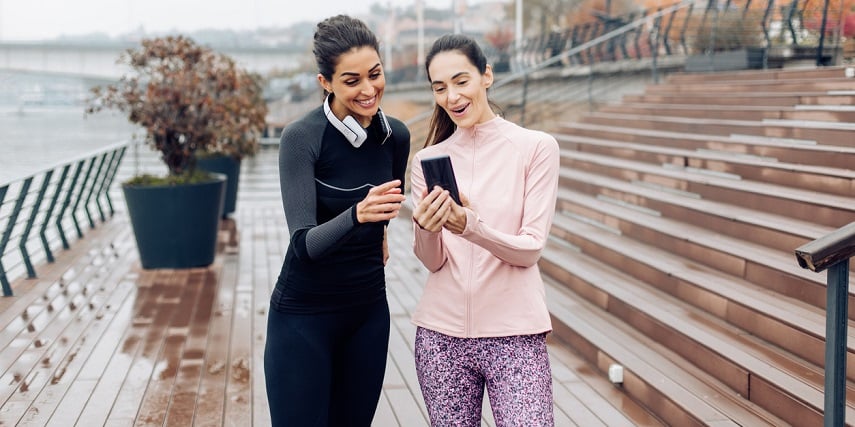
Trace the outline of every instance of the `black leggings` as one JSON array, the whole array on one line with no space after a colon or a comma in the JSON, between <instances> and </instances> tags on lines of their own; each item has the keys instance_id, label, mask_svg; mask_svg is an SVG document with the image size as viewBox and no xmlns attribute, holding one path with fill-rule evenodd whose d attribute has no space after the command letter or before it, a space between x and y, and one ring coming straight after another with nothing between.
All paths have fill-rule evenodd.
<instances>
[{"instance_id":1,"label":"black leggings","mask_svg":"<svg viewBox=\"0 0 855 427\"><path fill-rule=\"evenodd\" d=\"M307 315L283 313L273 309L269 311L264 363L267 394L273 427L296 426L303 427L347 426L370 427L380 396L386 364L390 326L390 315L386 298L376 303L339 312Z\"/></svg>"}]
</instances>

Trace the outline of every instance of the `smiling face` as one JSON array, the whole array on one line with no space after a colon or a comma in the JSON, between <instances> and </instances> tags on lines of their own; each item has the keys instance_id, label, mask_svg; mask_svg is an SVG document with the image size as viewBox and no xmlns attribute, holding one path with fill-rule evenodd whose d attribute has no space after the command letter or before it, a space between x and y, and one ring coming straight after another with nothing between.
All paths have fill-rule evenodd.
<instances>
[{"instance_id":1,"label":"smiling face","mask_svg":"<svg viewBox=\"0 0 855 427\"><path fill-rule=\"evenodd\" d=\"M340 119L350 115L364 127L369 125L373 116L377 113L385 87L385 79L379 55L373 47L365 46L356 48L344 53L340 57L330 81L318 74L319 81L325 90L334 94L330 107L334 114Z\"/></svg>"},{"instance_id":2,"label":"smiling face","mask_svg":"<svg viewBox=\"0 0 855 427\"><path fill-rule=\"evenodd\" d=\"M482 75L476 67L464 54L456 50L451 50L438 53L432 59L428 67L428 72L435 101L449 116L456 126L463 128L468 128L493 119L495 115L489 104L487 96L487 90L493 81L492 68L488 65Z\"/></svg>"}]
</instances>

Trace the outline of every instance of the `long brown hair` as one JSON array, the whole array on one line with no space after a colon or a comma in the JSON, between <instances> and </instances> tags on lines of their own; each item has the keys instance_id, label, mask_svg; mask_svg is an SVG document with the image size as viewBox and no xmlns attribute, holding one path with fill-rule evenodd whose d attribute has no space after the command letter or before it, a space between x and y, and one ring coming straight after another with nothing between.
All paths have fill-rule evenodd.
<instances>
[{"instance_id":1,"label":"long brown hair","mask_svg":"<svg viewBox=\"0 0 855 427\"><path fill-rule=\"evenodd\" d=\"M460 34L448 34L442 36L434 42L426 57L425 66L426 74L430 83L429 66L436 55L443 52L452 51L457 51L467 57L471 64L475 66L482 75L487 71L487 59L480 47L475 40L468 36ZM436 144L448 138L456 130L456 126L450 117L439 105L436 104L431 118L425 147ZM488 100L492 107L497 108L492 102Z\"/></svg>"}]
</instances>

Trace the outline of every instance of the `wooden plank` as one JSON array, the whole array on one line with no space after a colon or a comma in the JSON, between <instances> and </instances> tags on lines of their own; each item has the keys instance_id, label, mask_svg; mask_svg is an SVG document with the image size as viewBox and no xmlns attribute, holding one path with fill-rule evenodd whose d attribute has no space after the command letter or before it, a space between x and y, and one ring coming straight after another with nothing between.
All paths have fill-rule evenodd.
<instances>
[{"instance_id":1,"label":"wooden plank","mask_svg":"<svg viewBox=\"0 0 855 427\"><path fill-rule=\"evenodd\" d=\"M402 378L406 388L387 389L387 394L398 420L405 420L415 426L428 424L427 411L424 405L423 399L417 378L412 351L408 344L409 339L400 329L400 324L409 323L409 319L396 319L392 323L389 344L389 353L394 364Z\"/></svg>"},{"instance_id":2,"label":"wooden plank","mask_svg":"<svg viewBox=\"0 0 855 427\"><path fill-rule=\"evenodd\" d=\"M187 282L188 274L185 270L151 270L142 274L155 274L152 290L154 299L150 305L143 305L135 314L133 328L138 328L142 339L140 351L131 363L125 380L118 392L113 407L103 422L107 420L133 422L139 412L139 420L144 424L162 424L165 411L145 406L146 396L151 388L158 389L158 371L162 368L159 364L160 355L169 335L169 326L176 313Z\"/></svg>"},{"instance_id":3,"label":"wooden plank","mask_svg":"<svg viewBox=\"0 0 855 427\"><path fill-rule=\"evenodd\" d=\"M129 294L130 284L119 280L128 271L121 268L128 258L129 251L125 251L125 257L116 259L114 263L104 264L98 269L104 282L98 283L93 280L88 288L92 297L87 301L80 301L76 315L67 323L55 322L62 329L59 337L52 343L30 375L33 379L26 384L26 390L23 383L13 396L0 408L0 420L23 418L21 422L25 424L34 425L34 418L42 417L42 421L36 424L44 424L58 403L68 384L105 330L115 312L112 307L120 306Z\"/></svg>"},{"instance_id":4,"label":"wooden plank","mask_svg":"<svg viewBox=\"0 0 855 427\"><path fill-rule=\"evenodd\" d=\"M228 280L224 275L223 259L217 259L212 266L219 279L211 318L208 327L208 340L206 344L205 358L206 364L201 380L198 393L195 419L196 425L216 425L221 424L225 406L225 397L226 377L229 363L228 346L231 334L232 301L234 285L234 279Z\"/></svg>"},{"instance_id":5,"label":"wooden plank","mask_svg":"<svg viewBox=\"0 0 855 427\"><path fill-rule=\"evenodd\" d=\"M80 373L72 385L66 398L64 398L49 421L49 425L63 426L68 424L70 420L76 420L82 425L93 425L102 424L106 419L119 390L141 345L141 330L130 328L139 306L150 303L154 298L152 290L155 275L138 276L136 296L131 298L132 304L127 304L117 314L116 319L82 368Z\"/></svg>"},{"instance_id":6,"label":"wooden plank","mask_svg":"<svg viewBox=\"0 0 855 427\"><path fill-rule=\"evenodd\" d=\"M2 416L17 419L24 414L20 412L28 407L25 401L35 395L47 382L51 375L50 368L70 350L71 343L83 332L83 328L67 328L74 320L84 325L94 318L95 312L106 299L107 289L90 280L99 269L92 267L82 271L82 274L66 286L60 286L61 290L50 301L42 312L25 325L12 342L2 350L4 359L12 362L5 371L0 388L0 401L4 401Z\"/></svg>"},{"instance_id":7,"label":"wooden plank","mask_svg":"<svg viewBox=\"0 0 855 427\"><path fill-rule=\"evenodd\" d=\"M556 403L556 424L559 412L570 419L572 424L581 426L596 425L602 425L612 427L627 426L627 427L636 425L627 418L609 402L599 395L597 391L584 382L564 360L573 359L574 355L562 347L564 346L555 340L549 340L550 359L554 380L554 399ZM564 358L558 358L555 354L564 351ZM575 360L577 365L583 365L582 360Z\"/></svg>"},{"instance_id":8,"label":"wooden plank","mask_svg":"<svg viewBox=\"0 0 855 427\"><path fill-rule=\"evenodd\" d=\"M112 252L111 246L119 243L128 241L128 237L131 233L127 222L120 218L105 223L101 226L90 231L85 240L81 240L66 250L54 252L55 262L36 266L37 279L22 278L11 283L14 292L13 296L0 298L0 325L5 325L20 312L39 298L44 291L46 286L50 286L56 281L76 273L80 266L90 265L93 259Z\"/></svg>"},{"instance_id":9,"label":"wooden plank","mask_svg":"<svg viewBox=\"0 0 855 427\"><path fill-rule=\"evenodd\" d=\"M252 299L253 295L252 290L251 259L237 255L226 255L224 263L224 277L230 268L237 268L236 274L236 282L232 312L231 339L229 347L229 362L226 389L226 409L224 415L223 426L243 426L252 409L251 392L251 383L253 367L251 364L253 343L252 338L252 314L253 310ZM230 257L238 257L233 262Z\"/></svg>"},{"instance_id":10,"label":"wooden plank","mask_svg":"<svg viewBox=\"0 0 855 427\"><path fill-rule=\"evenodd\" d=\"M88 353L88 357L77 359L81 365L76 377L64 377L67 382L68 391L63 396L58 396L60 400L56 404L56 408L52 413L44 411L45 417L50 417L46 425L53 426L63 426L78 418L98 383L98 377L91 374L93 372L103 372L117 346L126 337L127 329L127 319L131 318L136 301L135 297L138 293L131 281L123 281L127 286L128 292L125 300L109 309L103 318L110 324L100 340L93 342L94 348Z\"/></svg>"},{"instance_id":11,"label":"wooden plank","mask_svg":"<svg viewBox=\"0 0 855 427\"><path fill-rule=\"evenodd\" d=\"M51 337L44 331L55 318L63 318L68 316L71 305L79 303L73 301L85 292L91 292L91 284L88 290L80 283L87 283L90 277L94 274L93 270L84 271L81 276L74 276L72 282L58 281L51 285L36 304L31 305L2 331L0 331L0 364L3 374L0 381L0 402L5 401L11 394L9 387L18 382L18 378L22 377L20 359L26 352L32 357L37 351L30 348L43 348Z\"/></svg>"},{"instance_id":12,"label":"wooden plank","mask_svg":"<svg viewBox=\"0 0 855 427\"><path fill-rule=\"evenodd\" d=\"M393 426L395 425L419 427L428 427L429 423L424 415L420 412L418 404L414 401L412 393L408 390L395 388L383 390L385 395L392 407L393 412L398 424L390 424Z\"/></svg>"},{"instance_id":13,"label":"wooden plank","mask_svg":"<svg viewBox=\"0 0 855 427\"><path fill-rule=\"evenodd\" d=\"M198 300L189 323L187 337L178 369L175 387L165 418L165 425L192 425L195 416L198 403L198 392L201 379L205 366L205 349L207 341L208 322L211 318L217 285L215 272L210 269L198 270L199 275L194 278L200 281Z\"/></svg>"},{"instance_id":14,"label":"wooden plank","mask_svg":"<svg viewBox=\"0 0 855 427\"><path fill-rule=\"evenodd\" d=\"M155 367L149 380L143 398L130 419L132 422L136 417L137 425L163 425L170 408L175 408L176 403L173 399L174 390L182 363L184 347L188 337L190 322L198 304L200 291L203 284L204 269L187 269L171 274L174 281L173 286L181 292L177 299L168 301L162 301L173 305L174 311L169 322L165 325L163 343L154 362ZM119 415L118 419L128 419ZM192 363L188 365L192 368Z\"/></svg>"},{"instance_id":15,"label":"wooden plank","mask_svg":"<svg viewBox=\"0 0 855 427\"><path fill-rule=\"evenodd\" d=\"M283 228L284 215L268 215L264 210L253 210L248 221L240 221L240 243L241 251L248 247L252 248L251 256L242 252L240 256L247 256L253 263L252 291L253 295L252 312L252 369L251 373L252 395L252 417L254 425L267 425L270 421L269 403L267 397L264 370L264 352L267 335L267 315L272 287L278 275L285 254L278 252L277 238L281 235L276 231ZM260 232L264 239L257 238Z\"/></svg>"},{"instance_id":16,"label":"wooden plank","mask_svg":"<svg viewBox=\"0 0 855 427\"><path fill-rule=\"evenodd\" d=\"M402 425L395 417L394 413L387 395L387 391L384 390L380 397L377 410L371 424L372 427L398 427Z\"/></svg>"},{"instance_id":17,"label":"wooden plank","mask_svg":"<svg viewBox=\"0 0 855 427\"><path fill-rule=\"evenodd\" d=\"M94 321L85 329L85 333L78 338L71 349L62 360L57 363L49 382L40 392L34 400L21 420L21 425L46 425L51 416L72 387L75 379L87 359L96 348L99 341L109 334L113 321L126 305L129 309L133 300L129 297L134 294L132 282L122 280L116 286L110 297L97 313Z\"/></svg>"}]
</instances>

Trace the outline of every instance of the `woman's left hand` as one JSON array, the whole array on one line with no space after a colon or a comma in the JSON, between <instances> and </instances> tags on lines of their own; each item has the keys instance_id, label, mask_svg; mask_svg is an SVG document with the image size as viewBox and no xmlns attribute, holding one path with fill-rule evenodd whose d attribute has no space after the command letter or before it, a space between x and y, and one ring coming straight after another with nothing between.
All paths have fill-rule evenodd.
<instances>
[{"instance_id":1,"label":"woman's left hand","mask_svg":"<svg viewBox=\"0 0 855 427\"><path fill-rule=\"evenodd\" d=\"M469 207L469 201L463 192L459 193L462 205L459 205L452 201L451 206L451 212L447 220L443 226L454 234L461 234L465 230L467 222L467 216L465 208Z\"/></svg>"},{"instance_id":2,"label":"woman's left hand","mask_svg":"<svg viewBox=\"0 0 855 427\"><path fill-rule=\"evenodd\" d=\"M451 212L451 207L454 203L447 190L444 190L437 186L430 192L424 190L422 194L422 198L415 207L413 214L413 218L418 225L420 227L431 232L439 232L448 218Z\"/></svg>"}]
</instances>

